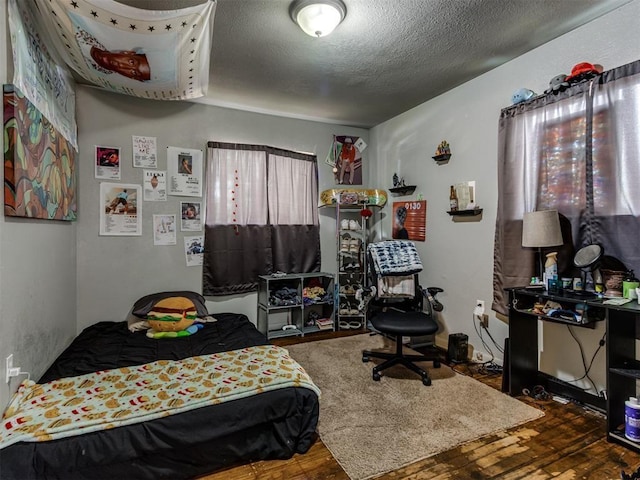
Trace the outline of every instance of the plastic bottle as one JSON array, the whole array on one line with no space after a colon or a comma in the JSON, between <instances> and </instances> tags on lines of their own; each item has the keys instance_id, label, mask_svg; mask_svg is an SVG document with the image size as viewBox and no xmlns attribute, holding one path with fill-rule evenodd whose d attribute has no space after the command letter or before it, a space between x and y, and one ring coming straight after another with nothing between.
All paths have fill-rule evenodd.
<instances>
[{"instance_id":1,"label":"plastic bottle","mask_svg":"<svg viewBox=\"0 0 640 480\"><path fill-rule=\"evenodd\" d=\"M553 280L553 281L557 282L558 276L557 256L558 252L551 252L546 255L545 270L545 278L548 290L549 288L549 281ZM554 285L558 285L555 282Z\"/></svg>"},{"instance_id":2,"label":"plastic bottle","mask_svg":"<svg viewBox=\"0 0 640 480\"><path fill-rule=\"evenodd\" d=\"M453 185L450 188L450 211L457 211L458 209L458 200L456 191Z\"/></svg>"}]
</instances>

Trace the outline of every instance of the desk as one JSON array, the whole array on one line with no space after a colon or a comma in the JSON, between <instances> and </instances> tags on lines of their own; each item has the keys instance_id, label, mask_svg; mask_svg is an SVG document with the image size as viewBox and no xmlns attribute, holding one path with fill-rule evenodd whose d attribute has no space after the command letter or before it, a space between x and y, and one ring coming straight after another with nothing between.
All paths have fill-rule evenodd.
<instances>
[{"instance_id":1,"label":"desk","mask_svg":"<svg viewBox=\"0 0 640 480\"><path fill-rule=\"evenodd\" d=\"M524 388L530 389L536 385L543 385L547 391L572 398L607 413L607 439L623 445L640 452L640 443L629 441L624 435L625 411L625 403L630 397L639 395L636 384L640 378L640 361L636 352L636 339L640 339L640 306L636 300L620 306L604 304L600 298L585 298L570 294L549 294L546 290L523 288L509 289L509 324L507 385L508 393L513 396L521 395ZM606 383L607 399L583 391L572 385L538 371L538 321L544 321L568 324L583 328L594 328L597 322L605 321ZM561 304L564 309L575 311L577 304L586 305L586 311L580 322L535 314L530 310L535 303L545 303L548 299Z\"/></svg>"}]
</instances>

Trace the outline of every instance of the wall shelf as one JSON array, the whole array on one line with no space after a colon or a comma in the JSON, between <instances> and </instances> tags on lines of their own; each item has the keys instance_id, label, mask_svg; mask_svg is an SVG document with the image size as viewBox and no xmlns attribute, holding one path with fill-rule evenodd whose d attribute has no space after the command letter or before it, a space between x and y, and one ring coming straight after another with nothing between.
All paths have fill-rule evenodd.
<instances>
[{"instance_id":1,"label":"wall shelf","mask_svg":"<svg viewBox=\"0 0 640 480\"><path fill-rule=\"evenodd\" d=\"M435 161L439 163L443 163L448 162L448 161L451 157L451 154L443 154L439 155L436 155L432 157Z\"/></svg>"},{"instance_id":2,"label":"wall shelf","mask_svg":"<svg viewBox=\"0 0 640 480\"><path fill-rule=\"evenodd\" d=\"M482 208L474 208L476 209L463 210L451 211L447 211L448 214L452 216L476 216L482 214L483 210Z\"/></svg>"},{"instance_id":3,"label":"wall shelf","mask_svg":"<svg viewBox=\"0 0 640 480\"><path fill-rule=\"evenodd\" d=\"M389 191L393 194L397 196L409 195L413 193L415 191L416 187L415 185L411 185L409 186L404 186L389 188Z\"/></svg>"}]
</instances>

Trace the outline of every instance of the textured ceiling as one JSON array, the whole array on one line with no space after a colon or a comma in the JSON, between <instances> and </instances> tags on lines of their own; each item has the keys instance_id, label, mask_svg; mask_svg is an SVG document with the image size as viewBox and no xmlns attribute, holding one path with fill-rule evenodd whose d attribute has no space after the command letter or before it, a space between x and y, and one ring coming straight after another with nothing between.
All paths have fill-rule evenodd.
<instances>
[{"instance_id":1,"label":"textured ceiling","mask_svg":"<svg viewBox=\"0 0 640 480\"><path fill-rule=\"evenodd\" d=\"M289 16L290 0L218 0L215 16L209 90L201 102L252 111L364 127L372 127L494 68L589 21L626 3L631 0L343 0L347 8L346 18L331 35L317 39L304 34ZM124 4L147 9L173 9L203 3L203 0L118 0Z\"/></svg>"}]
</instances>

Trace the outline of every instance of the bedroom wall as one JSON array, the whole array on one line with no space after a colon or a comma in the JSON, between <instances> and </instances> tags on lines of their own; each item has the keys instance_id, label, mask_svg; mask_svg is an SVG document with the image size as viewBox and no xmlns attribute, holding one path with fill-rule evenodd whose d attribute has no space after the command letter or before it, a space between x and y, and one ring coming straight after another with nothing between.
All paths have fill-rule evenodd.
<instances>
[{"instance_id":1,"label":"bedroom wall","mask_svg":"<svg viewBox=\"0 0 640 480\"><path fill-rule=\"evenodd\" d=\"M78 87L77 105L80 147L80 184L77 254L77 283L78 331L97 321L124 320L135 300L149 293L168 290L188 290L201 291L201 267L186 267L183 245L184 232L178 231L177 246L153 246L152 214L178 213L180 201L199 201L195 198L170 196L167 202L143 202L142 237L115 237L99 236L99 180L94 178L94 145L120 146L122 154L122 183L142 183L142 169L132 167L131 150L131 135L156 136L158 145L158 168L166 170L166 146L205 149L208 140L267 145L298 151L315 153L318 157L320 191L335 186L331 169L324 161L335 133L361 136L368 144L368 134L366 130L252 113L189 102L159 102L118 95L87 87ZM331 209L320 209L322 262L323 270L335 271L336 242L335 231L335 212ZM207 298L210 312L231 312L244 313L255 323L257 310L256 295L252 294ZM363 173L366 184L368 172L366 164ZM364 150L365 163L368 152Z\"/></svg>"},{"instance_id":2,"label":"bedroom wall","mask_svg":"<svg viewBox=\"0 0 640 480\"><path fill-rule=\"evenodd\" d=\"M394 171L418 184L415 195L394 200L414 199L421 192L427 201L427 241L418 245L425 267L423 283L444 288L445 292L439 296L446 307L441 316L443 327L438 336L438 343L446 348L449 333L465 332L476 349L485 350L472 324L472 313L476 299L482 299L490 306L492 299L493 245L497 202L497 135L500 110L510 105L512 92L524 86L540 94L547 88L549 80L560 73L569 73L573 65L583 61L602 64L607 70L639 59L640 36L636 24L640 14L640 0L636 0L617 10L565 35L372 129L370 133L372 154L378 167L376 182L389 187ZM545 323L541 345L541 370L564 379L580 378L584 372L578 347L565 326ZM482 217L456 223L447 213L450 184L471 180L477 181L477 203L484 208ZM585 357L591 358L605 329L602 324L594 330L573 328L585 349ZM508 324L490 312L490 332L501 347L508 333ZM444 139L450 142L453 155L448 165L438 165L431 159L439 142ZM602 351L597 357L592 376L601 389L605 389L604 370L604 356ZM382 226L385 235L389 235L391 225L388 207ZM485 333L485 339L496 353L496 349ZM590 384L578 383L586 388Z\"/></svg>"},{"instance_id":3,"label":"bedroom wall","mask_svg":"<svg viewBox=\"0 0 640 480\"><path fill-rule=\"evenodd\" d=\"M0 359L2 363L0 386L0 408L4 408L24 376L12 379L9 385L5 382L4 359L10 354L14 354L14 365L30 372L32 378L37 379L48 367L50 363L68 344L76 333L76 260L75 253L76 231L75 223L12 218L3 216L0 220ZM0 0L0 11L0 80L3 84L11 81L12 75L11 55L7 24L7 4L5 0Z\"/></svg>"}]
</instances>

